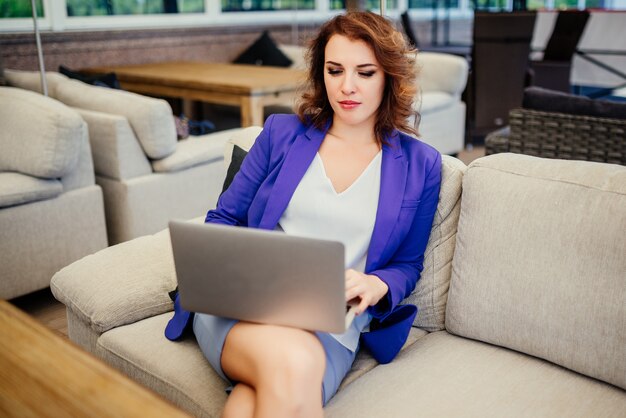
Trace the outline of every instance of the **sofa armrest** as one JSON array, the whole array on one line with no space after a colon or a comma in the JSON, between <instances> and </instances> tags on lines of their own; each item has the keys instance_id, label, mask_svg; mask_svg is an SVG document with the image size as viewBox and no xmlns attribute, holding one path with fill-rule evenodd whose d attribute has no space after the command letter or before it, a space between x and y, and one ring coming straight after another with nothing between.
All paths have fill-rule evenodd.
<instances>
[{"instance_id":1,"label":"sofa armrest","mask_svg":"<svg viewBox=\"0 0 626 418\"><path fill-rule=\"evenodd\" d=\"M464 58L450 54L431 52L418 52L416 62L419 68L418 75L418 83L422 91L443 91L460 98L463 91L467 83L469 67L467 60Z\"/></svg>"},{"instance_id":2,"label":"sofa armrest","mask_svg":"<svg viewBox=\"0 0 626 418\"><path fill-rule=\"evenodd\" d=\"M121 244L110 247L88 256L62 269L53 276L50 287L54 296L82 321L99 333L173 310L173 305L167 293L176 287L176 277L168 229L154 235L141 237Z\"/></svg>"},{"instance_id":3,"label":"sofa armrest","mask_svg":"<svg viewBox=\"0 0 626 418\"><path fill-rule=\"evenodd\" d=\"M155 172L173 172L183 170L201 164L212 162L219 162L220 164L223 159L223 149L228 139L243 128L235 128L229 130L221 131L200 136L192 136L186 139L179 141L175 152L167 157L152 162L152 166Z\"/></svg>"}]
</instances>

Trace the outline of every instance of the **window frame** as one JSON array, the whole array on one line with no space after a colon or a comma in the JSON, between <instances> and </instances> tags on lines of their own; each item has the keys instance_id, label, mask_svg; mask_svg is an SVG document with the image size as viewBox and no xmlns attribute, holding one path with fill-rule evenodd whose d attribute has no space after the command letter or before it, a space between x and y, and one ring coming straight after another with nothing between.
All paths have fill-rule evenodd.
<instances>
[{"instance_id":1,"label":"window frame","mask_svg":"<svg viewBox=\"0 0 626 418\"><path fill-rule=\"evenodd\" d=\"M78 16L67 16L66 0L42 0L44 12L43 17L37 19L39 30L57 32L72 31L119 30L198 27L199 26L218 27L235 25L242 26L265 24L301 24L320 23L337 14L342 13L344 9L330 10L330 0L316 0L315 10L300 10L245 12L222 12L220 0L204 0L205 9L204 13L190 14L159 14L137 15L97 16L86 17ZM449 9L415 8L408 9L409 0L397 0L397 9L386 9L386 16L393 19L399 19L401 11L408 10L411 17L416 20L429 20L436 16L440 18L446 16L452 19L472 18L473 14L469 0L459 0L459 7ZM2 26L0 33L29 32L33 30L33 18L1 18ZM554 9L555 0L545 0L545 10ZM577 0L578 9L584 7L586 0ZM608 0L610 7L615 7L615 1ZM513 0L507 0L506 4L510 9Z\"/></svg>"}]
</instances>

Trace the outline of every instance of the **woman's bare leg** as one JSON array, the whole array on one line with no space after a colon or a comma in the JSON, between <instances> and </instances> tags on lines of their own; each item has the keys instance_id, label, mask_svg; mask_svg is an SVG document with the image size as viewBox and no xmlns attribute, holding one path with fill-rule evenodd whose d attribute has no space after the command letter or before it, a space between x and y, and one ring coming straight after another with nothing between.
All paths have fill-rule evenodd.
<instances>
[{"instance_id":1,"label":"woman's bare leg","mask_svg":"<svg viewBox=\"0 0 626 418\"><path fill-rule=\"evenodd\" d=\"M325 369L325 354L322 344L316 336L309 332L293 328L240 322L232 328L226 339L222 353L221 362L223 370L231 379L248 385L255 395L254 406L254 417L322 417L322 382ZM237 400L233 398L228 400L226 408L230 408L229 402Z\"/></svg>"},{"instance_id":2,"label":"woman's bare leg","mask_svg":"<svg viewBox=\"0 0 626 418\"><path fill-rule=\"evenodd\" d=\"M233 418L250 417L254 416L256 397L254 389L243 383L238 383L233 389L229 396L224 410L222 414L222 418Z\"/></svg>"}]
</instances>

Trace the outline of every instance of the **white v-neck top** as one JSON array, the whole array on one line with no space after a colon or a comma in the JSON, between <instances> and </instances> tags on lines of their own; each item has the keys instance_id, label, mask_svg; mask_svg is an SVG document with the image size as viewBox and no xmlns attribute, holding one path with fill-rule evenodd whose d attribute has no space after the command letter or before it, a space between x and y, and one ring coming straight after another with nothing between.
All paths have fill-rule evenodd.
<instances>
[{"instance_id":1,"label":"white v-neck top","mask_svg":"<svg viewBox=\"0 0 626 418\"><path fill-rule=\"evenodd\" d=\"M292 235L338 241L345 245L345 267L363 272L365 268L366 258L376 218L380 186L382 159L382 151L379 151L358 178L344 191L337 193L326 173L321 156L317 154L304 175L279 221L278 228ZM344 334L330 334L350 351L355 351L358 345L360 333L368 326L371 319L370 314L364 313L355 318L351 327Z\"/></svg>"}]
</instances>

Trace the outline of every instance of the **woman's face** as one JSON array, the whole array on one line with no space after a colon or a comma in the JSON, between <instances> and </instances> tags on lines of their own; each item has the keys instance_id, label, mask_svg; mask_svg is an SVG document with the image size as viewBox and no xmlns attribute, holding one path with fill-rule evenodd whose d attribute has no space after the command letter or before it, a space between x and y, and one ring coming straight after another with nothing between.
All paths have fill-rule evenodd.
<instances>
[{"instance_id":1,"label":"woman's face","mask_svg":"<svg viewBox=\"0 0 626 418\"><path fill-rule=\"evenodd\" d=\"M325 62L324 81L329 102L334 112L334 122L342 122L349 125L355 125L365 123L371 124L372 129L375 123L377 112L382 100L385 84L384 72L377 60L373 51L363 40L353 40L341 35L333 35L329 40L325 49Z\"/></svg>"}]
</instances>

